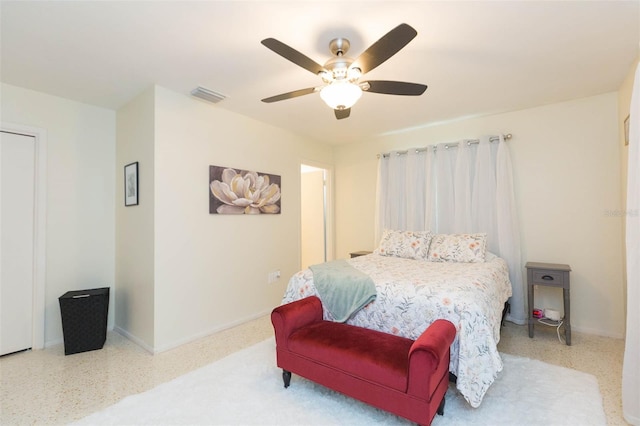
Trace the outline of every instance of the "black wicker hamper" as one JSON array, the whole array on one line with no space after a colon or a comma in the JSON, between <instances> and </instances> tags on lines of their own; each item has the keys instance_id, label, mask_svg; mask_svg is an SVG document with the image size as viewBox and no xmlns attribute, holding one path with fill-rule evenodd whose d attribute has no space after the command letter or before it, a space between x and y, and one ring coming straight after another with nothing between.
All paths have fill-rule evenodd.
<instances>
[{"instance_id":1,"label":"black wicker hamper","mask_svg":"<svg viewBox=\"0 0 640 426\"><path fill-rule=\"evenodd\" d=\"M67 292L59 297L64 340L65 355L101 349L106 341L109 295L109 287Z\"/></svg>"}]
</instances>

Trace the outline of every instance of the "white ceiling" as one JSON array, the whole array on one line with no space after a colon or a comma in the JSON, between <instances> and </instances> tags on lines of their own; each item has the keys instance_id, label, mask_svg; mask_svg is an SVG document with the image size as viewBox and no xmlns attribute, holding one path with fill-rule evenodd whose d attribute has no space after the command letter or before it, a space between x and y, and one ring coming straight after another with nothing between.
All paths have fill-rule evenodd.
<instances>
[{"instance_id":1,"label":"white ceiling","mask_svg":"<svg viewBox=\"0 0 640 426\"><path fill-rule=\"evenodd\" d=\"M467 117L513 110L616 91L638 55L640 27L640 1L409 1L206 1L186 2L132 1L14 2L2 0L0 4L2 82L116 110L153 84L186 94L199 85L224 94L229 98L215 105L319 140L337 144L370 138L376 135ZM404 22L416 28L418 36L393 57L366 75L364 79L397 80L428 84L427 92L418 98L365 93L352 110L350 118L338 121L317 93L272 104L261 103L260 99L281 93L319 85L321 79L270 51L259 42L266 37L274 37L322 64L331 56L327 45L332 38L345 37L351 41L350 56L355 57L397 25Z\"/></svg>"}]
</instances>

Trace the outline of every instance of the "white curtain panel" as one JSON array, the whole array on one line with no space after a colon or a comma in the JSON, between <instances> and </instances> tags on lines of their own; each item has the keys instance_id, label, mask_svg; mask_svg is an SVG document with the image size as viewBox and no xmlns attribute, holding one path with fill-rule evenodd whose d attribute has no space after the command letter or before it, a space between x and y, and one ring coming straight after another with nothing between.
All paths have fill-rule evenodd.
<instances>
[{"instance_id":1,"label":"white curtain panel","mask_svg":"<svg viewBox=\"0 0 640 426\"><path fill-rule=\"evenodd\" d=\"M383 162L379 160L377 171L376 194L376 205L374 221L375 228L374 237L374 246L377 246L382 236L383 223L387 223L386 214L386 208L387 204L382 201L387 199L386 183L388 179L388 167L383 167ZM380 155L379 159L382 160L384 156Z\"/></svg>"},{"instance_id":2,"label":"white curtain panel","mask_svg":"<svg viewBox=\"0 0 640 426\"><path fill-rule=\"evenodd\" d=\"M513 188L511 161L507 144L501 135L497 143L490 143L489 136L480 138L479 143L470 144L466 141L429 146L425 149L411 149L404 152L393 152L379 158L378 173L376 229L376 246L384 228L400 230L430 230L435 233L462 233L487 232L489 250L505 259L509 267L513 291L509 320L525 325L527 317L525 310L519 230Z\"/></svg>"},{"instance_id":3,"label":"white curtain panel","mask_svg":"<svg viewBox=\"0 0 640 426\"><path fill-rule=\"evenodd\" d=\"M625 348L623 368L622 387L623 413L626 420L633 425L640 425L640 281L640 137L640 66L636 70L632 96L630 112L628 158L626 236L627 290L627 318Z\"/></svg>"},{"instance_id":4,"label":"white curtain panel","mask_svg":"<svg viewBox=\"0 0 640 426\"><path fill-rule=\"evenodd\" d=\"M408 207L406 193L406 181L405 172L407 168L407 155L401 155L397 153L391 153L394 160L389 163L387 192L390 203L387 207L387 214L389 226L394 229L404 228L408 226L406 219Z\"/></svg>"},{"instance_id":5,"label":"white curtain panel","mask_svg":"<svg viewBox=\"0 0 640 426\"><path fill-rule=\"evenodd\" d=\"M523 280L519 225L516 208L515 193L513 183L512 165L508 147L501 135L496 155L496 218L498 241L498 254L505 259L509 267L509 273L513 291L511 302L511 311L509 315L510 320L519 324L527 323L528 314L525 309L525 285Z\"/></svg>"},{"instance_id":6,"label":"white curtain panel","mask_svg":"<svg viewBox=\"0 0 640 426\"><path fill-rule=\"evenodd\" d=\"M454 180L456 153L456 148L449 148L450 144L439 144L433 152L438 153L434 156L435 180L431 183L434 185L435 199L435 216L436 228L431 230L443 233L453 233L455 228L454 222L455 200ZM415 188L418 190L424 190L420 188Z\"/></svg>"},{"instance_id":7,"label":"white curtain panel","mask_svg":"<svg viewBox=\"0 0 640 426\"><path fill-rule=\"evenodd\" d=\"M406 220L406 230L417 231L424 229L425 217L425 212L424 208L426 201L426 191L415 191L412 189L423 185L426 180L426 176L428 169L425 168L425 163L426 153L412 150L407 153L405 178L406 180L404 188L406 208L405 216Z\"/></svg>"},{"instance_id":8,"label":"white curtain panel","mask_svg":"<svg viewBox=\"0 0 640 426\"><path fill-rule=\"evenodd\" d=\"M425 152L423 163L423 166L425 170L424 193L425 191L424 217L424 221L422 230L429 230L436 229L436 216L435 212L436 202L436 198L434 182L435 182L433 161L434 147L432 146L428 146ZM420 189L420 186L415 187Z\"/></svg>"},{"instance_id":9,"label":"white curtain panel","mask_svg":"<svg viewBox=\"0 0 640 426\"><path fill-rule=\"evenodd\" d=\"M491 147L497 144L491 144L488 137L480 138L477 153L476 168L474 178L474 190L472 194L471 207L473 222L473 229L484 229L488 235L493 236L497 235L497 221L496 210L497 206L496 193L496 183L495 153L492 154ZM494 253L498 253L499 249L498 238L490 238L488 241L488 249Z\"/></svg>"},{"instance_id":10,"label":"white curtain panel","mask_svg":"<svg viewBox=\"0 0 640 426\"><path fill-rule=\"evenodd\" d=\"M455 151L456 157L453 183L454 191L453 229L458 230L455 232L466 233L472 232L471 221L471 176L469 172L471 168L470 153L470 144L461 142Z\"/></svg>"}]
</instances>

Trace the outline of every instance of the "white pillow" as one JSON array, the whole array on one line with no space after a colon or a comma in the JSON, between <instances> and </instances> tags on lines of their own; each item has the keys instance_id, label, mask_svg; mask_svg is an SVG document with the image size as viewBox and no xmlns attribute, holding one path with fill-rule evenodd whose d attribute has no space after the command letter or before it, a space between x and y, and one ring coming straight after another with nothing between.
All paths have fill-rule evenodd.
<instances>
[{"instance_id":1,"label":"white pillow","mask_svg":"<svg viewBox=\"0 0 640 426\"><path fill-rule=\"evenodd\" d=\"M432 236L431 242L428 253L428 260L435 262L458 262L462 263L485 262L486 246L487 233L478 233L474 234L437 234Z\"/></svg>"},{"instance_id":2,"label":"white pillow","mask_svg":"<svg viewBox=\"0 0 640 426\"><path fill-rule=\"evenodd\" d=\"M432 235L430 231L401 231L385 229L378 248L373 252L380 255L412 259L426 260L430 241Z\"/></svg>"}]
</instances>

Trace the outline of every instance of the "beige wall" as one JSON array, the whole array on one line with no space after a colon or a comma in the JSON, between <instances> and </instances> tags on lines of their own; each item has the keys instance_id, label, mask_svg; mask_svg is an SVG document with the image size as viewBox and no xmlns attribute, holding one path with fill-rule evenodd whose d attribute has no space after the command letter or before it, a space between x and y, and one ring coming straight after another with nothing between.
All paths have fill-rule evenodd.
<instances>
[{"instance_id":1,"label":"beige wall","mask_svg":"<svg viewBox=\"0 0 640 426\"><path fill-rule=\"evenodd\" d=\"M267 312L279 302L289 276L299 268L300 162L336 163L335 221L336 257L347 257L350 251L373 249L373 211L375 199L376 153L503 131L515 134L510 143L515 171L518 208L520 212L524 259L564 263L572 265L572 319L575 329L619 337L623 335L622 218L614 213L622 211L625 158L620 123L627 116L633 69L618 93L429 127L332 149L163 88L151 88L117 112L107 110L8 85L2 84L2 120L45 129L48 137L48 171L46 341L49 345L63 340L57 298L68 290L117 284L108 324L117 327L150 350L163 350ZM226 217L208 215L206 180L210 163L279 174L283 177L283 215L269 217ZM140 163L140 206L123 207L123 165L135 161ZM282 279L268 286L267 273L276 269L282 270Z\"/></svg>"},{"instance_id":2,"label":"beige wall","mask_svg":"<svg viewBox=\"0 0 640 426\"><path fill-rule=\"evenodd\" d=\"M114 198L116 214L116 247L115 251L116 299L116 329L148 350L152 351L154 346L154 302L155 298L154 277L154 217L155 205L154 186L155 90L150 88L117 111L117 154L114 166L116 178L116 193ZM139 205L124 207L124 166L138 161Z\"/></svg>"},{"instance_id":3,"label":"beige wall","mask_svg":"<svg viewBox=\"0 0 640 426\"><path fill-rule=\"evenodd\" d=\"M516 198L521 224L523 262L532 261L566 263L572 267L571 282L572 324L576 330L617 337L623 336L623 313L621 219L616 213L621 210L620 167L620 153L617 93L607 93L599 96L519 111L458 121L386 136L356 144L337 147L335 151L336 177L336 243L337 257L347 257L348 251L374 249L373 240L377 153L490 134L513 133L513 139L508 142L513 161ZM561 295L542 291L540 295L542 307L561 307Z\"/></svg>"},{"instance_id":4,"label":"beige wall","mask_svg":"<svg viewBox=\"0 0 640 426\"><path fill-rule=\"evenodd\" d=\"M267 313L280 302L289 277L298 270L300 262L300 163L308 161L331 165L333 161L331 148L183 95L157 87L149 89L115 112L8 85L2 84L2 121L45 129L48 140L47 183L48 187L47 236L46 319L45 338L48 346L63 341L57 297L70 290L107 286L113 288L108 324L151 351L161 351ZM254 217L216 216L208 214L208 165L222 165L282 175L283 198L281 215ZM139 161L139 206L124 207L123 165ZM273 284L267 284L267 274L280 269L282 277Z\"/></svg>"},{"instance_id":5,"label":"beige wall","mask_svg":"<svg viewBox=\"0 0 640 426\"><path fill-rule=\"evenodd\" d=\"M317 143L182 94L155 87L155 213L154 217L155 239L155 314L155 351L161 351L267 313L279 304L290 276L300 268L300 166L302 159L331 164L333 160L331 146ZM208 178L210 165L224 166L280 175L282 180L282 214L253 216L210 215L208 209ZM268 273L276 270L281 270L281 279L268 285Z\"/></svg>"},{"instance_id":6,"label":"beige wall","mask_svg":"<svg viewBox=\"0 0 640 426\"><path fill-rule=\"evenodd\" d=\"M50 345L62 342L63 337L58 297L68 291L100 287L111 287L111 305L109 315L109 327L113 327L114 321L113 303L114 271L114 197L115 179L113 165L115 161L115 112L6 84L1 84L1 121L44 129L47 137L47 177L45 317L45 344Z\"/></svg>"}]
</instances>

